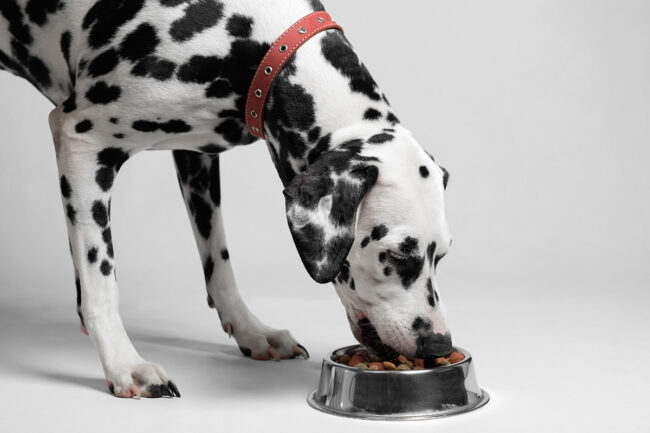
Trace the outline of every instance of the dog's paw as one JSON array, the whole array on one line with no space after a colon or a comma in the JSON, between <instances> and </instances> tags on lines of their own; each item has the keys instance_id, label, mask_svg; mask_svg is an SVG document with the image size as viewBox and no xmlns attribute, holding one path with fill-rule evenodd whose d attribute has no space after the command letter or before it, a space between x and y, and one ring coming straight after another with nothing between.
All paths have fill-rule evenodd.
<instances>
[{"instance_id":1,"label":"dog's paw","mask_svg":"<svg viewBox=\"0 0 650 433\"><path fill-rule=\"evenodd\" d=\"M147 398L170 397L180 397L180 393L174 383L168 376L162 367L157 364L142 361L138 362L125 364L117 364L107 372L107 385L109 390L113 395L123 398L143 397Z\"/></svg>"},{"instance_id":2,"label":"dog's paw","mask_svg":"<svg viewBox=\"0 0 650 433\"><path fill-rule=\"evenodd\" d=\"M235 326L230 322L226 322L223 326L224 331L235 338L240 349L243 354L256 360L277 360L294 358L298 355L305 359L309 359L309 354L305 347L298 343L288 330L278 330L264 326L245 324L242 326Z\"/></svg>"}]
</instances>

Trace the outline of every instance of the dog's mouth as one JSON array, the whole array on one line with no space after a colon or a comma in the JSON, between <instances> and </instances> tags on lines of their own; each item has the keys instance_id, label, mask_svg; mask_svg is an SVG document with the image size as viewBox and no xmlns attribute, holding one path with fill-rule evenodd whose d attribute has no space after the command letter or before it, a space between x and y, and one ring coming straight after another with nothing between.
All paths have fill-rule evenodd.
<instances>
[{"instance_id":1,"label":"dog's mouth","mask_svg":"<svg viewBox=\"0 0 650 433\"><path fill-rule=\"evenodd\" d=\"M374 326L366 315L362 313L357 313L357 325L361 331L361 343L368 349L376 355L384 358L390 361L392 361L398 358L399 354L396 350L382 342Z\"/></svg>"}]
</instances>

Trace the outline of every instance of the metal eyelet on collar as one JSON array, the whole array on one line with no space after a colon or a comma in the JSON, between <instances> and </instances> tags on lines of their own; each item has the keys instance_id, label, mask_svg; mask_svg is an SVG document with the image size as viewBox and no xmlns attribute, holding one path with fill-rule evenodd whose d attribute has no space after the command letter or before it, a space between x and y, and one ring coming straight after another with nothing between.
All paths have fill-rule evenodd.
<instances>
[{"instance_id":1,"label":"metal eyelet on collar","mask_svg":"<svg viewBox=\"0 0 650 433\"><path fill-rule=\"evenodd\" d=\"M320 17L319 18L318 16L317 21L322 24L323 23L325 22L324 18Z\"/></svg>"},{"instance_id":2,"label":"metal eyelet on collar","mask_svg":"<svg viewBox=\"0 0 650 433\"><path fill-rule=\"evenodd\" d=\"M262 96L262 90L260 89L256 89L254 93L257 98L261 98Z\"/></svg>"},{"instance_id":3,"label":"metal eyelet on collar","mask_svg":"<svg viewBox=\"0 0 650 433\"><path fill-rule=\"evenodd\" d=\"M254 110L251 111L251 115L253 118L257 118L258 116L257 112Z\"/></svg>"},{"instance_id":4,"label":"metal eyelet on collar","mask_svg":"<svg viewBox=\"0 0 650 433\"><path fill-rule=\"evenodd\" d=\"M258 127L254 126L253 125L252 129L255 133L259 133L260 131Z\"/></svg>"},{"instance_id":5,"label":"metal eyelet on collar","mask_svg":"<svg viewBox=\"0 0 650 433\"><path fill-rule=\"evenodd\" d=\"M298 33L301 34L305 34L307 31L308 30L304 27L300 27L298 30Z\"/></svg>"},{"instance_id":6,"label":"metal eyelet on collar","mask_svg":"<svg viewBox=\"0 0 650 433\"><path fill-rule=\"evenodd\" d=\"M270 66L267 66L264 70L265 75L267 75L267 76L271 74L273 70L274 69Z\"/></svg>"},{"instance_id":7,"label":"metal eyelet on collar","mask_svg":"<svg viewBox=\"0 0 650 433\"><path fill-rule=\"evenodd\" d=\"M279 47L279 51L282 52L283 52L287 51L288 47L286 44L283 44Z\"/></svg>"}]
</instances>

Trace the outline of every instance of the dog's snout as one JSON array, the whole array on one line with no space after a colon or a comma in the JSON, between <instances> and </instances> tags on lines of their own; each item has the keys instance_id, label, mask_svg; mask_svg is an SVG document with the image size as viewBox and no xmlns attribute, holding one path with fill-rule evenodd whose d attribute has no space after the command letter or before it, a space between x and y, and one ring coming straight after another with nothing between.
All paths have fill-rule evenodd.
<instances>
[{"instance_id":1,"label":"dog's snout","mask_svg":"<svg viewBox=\"0 0 650 433\"><path fill-rule=\"evenodd\" d=\"M432 334L422 335L417 338L417 345L416 354L418 358L428 358L446 356L452 351L452 341L450 333L442 334L430 333Z\"/></svg>"}]
</instances>

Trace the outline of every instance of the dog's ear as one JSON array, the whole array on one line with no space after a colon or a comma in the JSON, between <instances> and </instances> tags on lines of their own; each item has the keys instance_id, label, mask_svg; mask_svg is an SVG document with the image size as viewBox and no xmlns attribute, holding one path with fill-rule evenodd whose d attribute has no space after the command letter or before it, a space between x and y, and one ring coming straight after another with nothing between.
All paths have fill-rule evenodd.
<instances>
[{"instance_id":1,"label":"dog's ear","mask_svg":"<svg viewBox=\"0 0 650 433\"><path fill-rule=\"evenodd\" d=\"M356 158L346 151L335 150L324 154L304 172L296 176L285 189L287 219L292 236L302 261L311 277L320 284L332 281L338 274L354 242L357 210L363 198L376 181L378 176L378 167L368 163L369 158Z\"/></svg>"}]
</instances>

